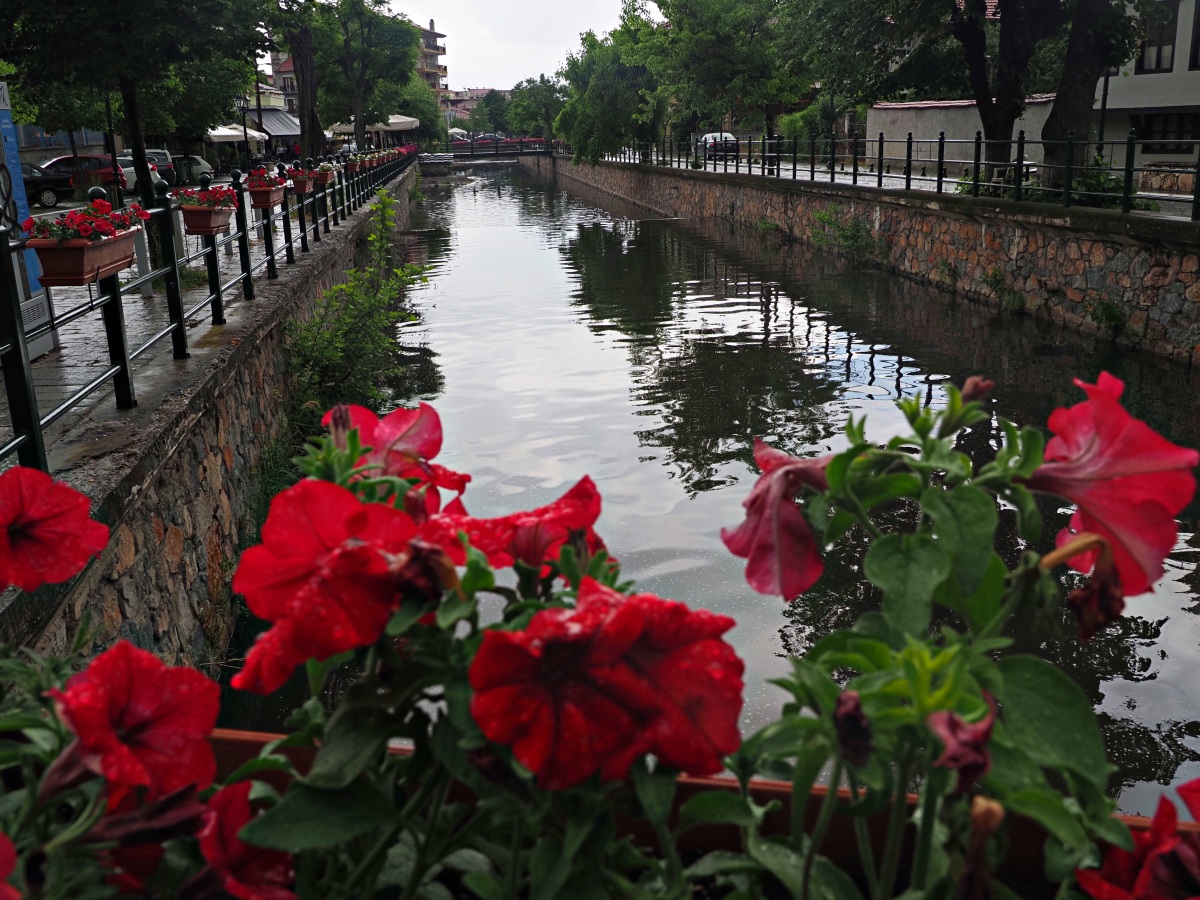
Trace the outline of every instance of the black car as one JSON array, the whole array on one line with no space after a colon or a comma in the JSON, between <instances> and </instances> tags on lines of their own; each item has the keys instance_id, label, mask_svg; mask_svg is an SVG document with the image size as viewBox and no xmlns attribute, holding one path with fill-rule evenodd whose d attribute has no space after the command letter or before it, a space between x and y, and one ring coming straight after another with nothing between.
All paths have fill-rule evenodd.
<instances>
[{"instance_id":1,"label":"black car","mask_svg":"<svg viewBox=\"0 0 1200 900\"><path fill-rule=\"evenodd\" d=\"M22 163L21 170L26 196L30 204L36 204L51 209L63 200L70 199L74 193L71 175L52 172L35 165Z\"/></svg>"}]
</instances>

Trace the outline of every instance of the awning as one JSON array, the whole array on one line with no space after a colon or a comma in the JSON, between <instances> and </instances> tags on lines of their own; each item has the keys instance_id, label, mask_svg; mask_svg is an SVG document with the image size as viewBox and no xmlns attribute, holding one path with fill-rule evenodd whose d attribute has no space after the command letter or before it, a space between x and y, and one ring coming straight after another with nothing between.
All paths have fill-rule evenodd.
<instances>
[{"instance_id":1,"label":"awning","mask_svg":"<svg viewBox=\"0 0 1200 900\"><path fill-rule=\"evenodd\" d=\"M240 142L244 140L243 129L241 125L230 124L218 126L208 132L207 139L215 143L228 142ZM268 140L268 135L251 128L247 128L244 134L252 140L263 141Z\"/></svg>"},{"instance_id":2,"label":"awning","mask_svg":"<svg viewBox=\"0 0 1200 900\"><path fill-rule=\"evenodd\" d=\"M299 137L301 133L300 122L283 110L264 108L260 111L255 110L250 113L253 118L259 120L261 128L274 138Z\"/></svg>"},{"instance_id":3,"label":"awning","mask_svg":"<svg viewBox=\"0 0 1200 900\"><path fill-rule=\"evenodd\" d=\"M389 116L387 124L379 123L367 126L365 130L369 133L374 132L398 132L414 130L420 126L420 119L396 114ZM354 133L354 124L338 123L330 126L330 131L334 134L340 134L349 135Z\"/></svg>"}]
</instances>

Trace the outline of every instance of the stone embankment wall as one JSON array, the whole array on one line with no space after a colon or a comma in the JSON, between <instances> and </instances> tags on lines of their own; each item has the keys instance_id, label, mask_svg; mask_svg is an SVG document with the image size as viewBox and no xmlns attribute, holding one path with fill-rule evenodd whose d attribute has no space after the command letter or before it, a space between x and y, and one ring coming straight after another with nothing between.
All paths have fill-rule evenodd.
<instances>
[{"instance_id":1,"label":"stone embankment wall","mask_svg":"<svg viewBox=\"0 0 1200 900\"><path fill-rule=\"evenodd\" d=\"M771 224L795 239L811 241L814 233L830 233L829 217L841 227L866 227L877 242L879 261L894 271L1008 307L1022 309L1083 333L1111 333L1122 344L1139 347L1174 360L1200 367L1200 224L1166 217L1028 203L1017 204L949 194L885 191L871 187L784 180L616 163L574 166L567 158L522 157L521 166L599 190L668 217L724 218L750 225Z\"/></svg>"},{"instance_id":2,"label":"stone embankment wall","mask_svg":"<svg viewBox=\"0 0 1200 900\"><path fill-rule=\"evenodd\" d=\"M230 584L238 552L251 541L257 498L257 469L263 454L280 437L287 390L284 331L287 321L306 315L319 293L345 279L345 270L362 261L373 216L366 207L316 244L292 266L281 265L277 281L255 280L256 299L227 308L227 322L192 340L192 356L153 390L139 390L139 407L125 414L109 409L111 397L104 398L105 411L88 419L51 450L53 474L93 497L93 516L112 528L109 546L74 583L9 596L0 612L0 639L48 654L68 648L85 613L90 615L97 651L123 637L173 663L209 667L222 657L233 625ZM414 166L389 187L398 198L397 230L408 227L408 191L417 177Z\"/></svg>"}]
</instances>

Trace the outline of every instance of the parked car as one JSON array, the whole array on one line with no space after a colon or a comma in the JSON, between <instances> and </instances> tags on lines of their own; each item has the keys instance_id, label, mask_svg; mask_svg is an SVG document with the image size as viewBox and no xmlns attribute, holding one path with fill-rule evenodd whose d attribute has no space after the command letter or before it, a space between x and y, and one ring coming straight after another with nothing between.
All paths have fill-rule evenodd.
<instances>
[{"instance_id":1,"label":"parked car","mask_svg":"<svg viewBox=\"0 0 1200 900\"><path fill-rule=\"evenodd\" d=\"M36 204L48 208L54 207L62 200L70 199L75 194L71 176L48 171L38 166L22 163L21 170L26 196L30 204Z\"/></svg>"},{"instance_id":2,"label":"parked car","mask_svg":"<svg viewBox=\"0 0 1200 900\"><path fill-rule=\"evenodd\" d=\"M118 181L112 177L112 162L110 156L92 155L80 155L78 159L85 178L110 189ZM72 155L51 157L39 164L41 168L54 174L74 177L75 171ZM127 181L123 171L118 179L122 189L127 189Z\"/></svg>"},{"instance_id":3,"label":"parked car","mask_svg":"<svg viewBox=\"0 0 1200 900\"><path fill-rule=\"evenodd\" d=\"M155 148L146 148L147 160L156 166L159 176L170 185L175 185L179 180L171 155L167 150Z\"/></svg>"},{"instance_id":4,"label":"parked car","mask_svg":"<svg viewBox=\"0 0 1200 900\"><path fill-rule=\"evenodd\" d=\"M127 186L126 190L134 192L137 188L137 175L133 159L131 155L123 155L117 157L118 164L121 166L123 175L125 177ZM148 163L152 174L156 174L158 169L156 164L148 159Z\"/></svg>"},{"instance_id":5,"label":"parked car","mask_svg":"<svg viewBox=\"0 0 1200 900\"><path fill-rule=\"evenodd\" d=\"M171 159L180 184L197 183L202 174L213 175L213 167L202 157L195 155L174 155ZM292 157L288 155L288 160Z\"/></svg>"},{"instance_id":6,"label":"parked car","mask_svg":"<svg viewBox=\"0 0 1200 900\"><path fill-rule=\"evenodd\" d=\"M706 159L725 158L732 158L736 159L740 157L739 141L732 133L724 132L704 134L701 138L699 144Z\"/></svg>"},{"instance_id":7,"label":"parked car","mask_svg":"<svg viewBox=\"0 0 1200 900\"><path fill-rule=\"evenodd\" d=\"M489 143L494 144L504 140L500 135L493 133L485 133L476 136L474 140L476 144L485 143Z\"/></svg>"}]
</instances>

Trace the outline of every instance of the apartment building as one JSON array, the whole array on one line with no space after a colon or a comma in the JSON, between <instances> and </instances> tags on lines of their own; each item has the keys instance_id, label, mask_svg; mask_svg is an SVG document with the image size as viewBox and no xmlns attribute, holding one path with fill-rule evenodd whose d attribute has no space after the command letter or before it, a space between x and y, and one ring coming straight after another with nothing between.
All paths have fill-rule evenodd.
<instances>
[{"instance_id":1,"label":"apartment building","mask_svg":"<svg viewBox=\"0 0 1200 900\"><path fill-rule=\"evenodd\" d=\"M428 28L421 28L420 51L417 62L417 73L438 95L440 108L444 111L450 109L448 98L450 93L447 82L448 68L442 61L442 57L446 55L446 48L443 42L446 35L437 31L435 27L435 21L431 18Z\"/></svg>"}]
</instances>

